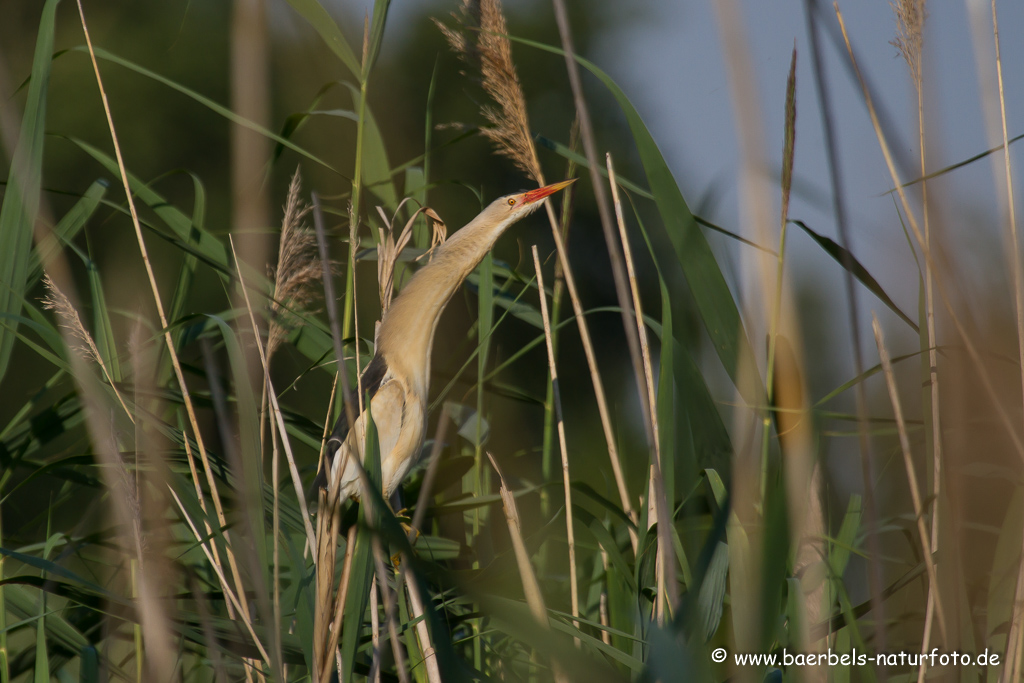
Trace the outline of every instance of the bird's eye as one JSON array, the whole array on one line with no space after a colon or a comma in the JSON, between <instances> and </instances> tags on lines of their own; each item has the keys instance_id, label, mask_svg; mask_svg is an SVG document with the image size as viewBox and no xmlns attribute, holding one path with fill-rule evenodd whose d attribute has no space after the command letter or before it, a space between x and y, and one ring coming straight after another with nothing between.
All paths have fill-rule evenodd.
<instances>
[{"instance_id":1,"label":"bird's eye","mask_svg":"<svg viewBox=\"0 0 1024 683\"><path fill-rule=\"evenodd\" d=\"M508 200L508 204L510 207L515 205L516 204L516 200L513 198L509 198Z\"/></svg>"}]
</instances>

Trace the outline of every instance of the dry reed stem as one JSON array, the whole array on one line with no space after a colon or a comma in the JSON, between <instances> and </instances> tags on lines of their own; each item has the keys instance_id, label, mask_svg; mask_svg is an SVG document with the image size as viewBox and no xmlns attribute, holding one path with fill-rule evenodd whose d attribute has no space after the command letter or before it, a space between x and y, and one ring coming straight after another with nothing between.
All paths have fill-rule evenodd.
<instances>
[{"instance_id":1,"label":"dry reed stem","mask_svg":"<svg viewBox=\"0 0 1024 683\"><path fill-rule=\"evenodd\" d=\"M923 29L926 17L925 0L898 0L891 4L897 19L897 36L892 42L900 51L908 65L916 92L917 104L922 205L922 219L925 241L931 246L930 204L928 195L923 87ZM930 263L925 263L925 307L929 370L929 388L932 430L931 436L933 472L931 498L937 501L941 491L942 455L939 385L937 368L938 358L935 323L933 271ZM921 652L925 654L930 648L930 639L935 607L935 585L929 585ZM934 552L938 552L939 516L939 504L932 505L931 528L931 546ZM918 673L918 683L924 683L927 666L923 661Z\"/></svg>"},{"instance_id":2,"label":"dry reed stem","mask_svg":"<svg viewBox=\"0 0 1024 683\"><path fill-rule=\"evenodd\" d=\"M280 494L280 453L277 443L277 436L276 423L271 422L271 473L273 498L272 507L272 516L273 554L272 593L273 615L275 628L280 628L282 615L280 597L280 508L279 504ZM286 674L283 679L287 680Z\"/></svg>"},{"instance_id":3,"label":"dry reed stem","mask_svg":"<svg viewBox=\"0 0 1024 683\"><path fill-rule=\"evenodd\" d=\"M648 402L643 383L642 352L639 339L629 319L629 294L623 256L617 245L614 224L604 184L599 172L599 160L595 135L581 81L566 8L563 0L553 0L553 6L562 46L580 128L580 136L589 167L590 177L607 250L609 255L615 289L633 369L642 412L646 423L650 419L649 414L655 407ZM654 446L650 442L655 436L645 429L650 446Z\"/></svg>"},{"instance_id":4,"label":"dry reed stem","mask_svg":"<svg viewBox=\"0 0 1024 683\"><path fill-rule=\"evenodd\" d=\"M354 354L356 366L356 398L359 415L364 411L363 400L362 378L359 342L360 336L359 329L356 267L356 249L359 243L358 229L359 223L353 203L349 201L349 251L352 299L352 317L354 328ZM334 319L332 319L332 337L339 340L335 343L337 359L337 374L343 378L343 387L347 387L347 376L344 371L342 341L338 336ZM316 228L322 254L327 254L326 238L323 232L323 224L318 210L316 217ZM347 412L348 425L354 425L355 414L350 406L351 397L347 391L344 394L344 408ZM364 22L364 53L368 46L368 39L365 34L368 29L368 23ZM333 293L333 281L329 285L325 279L325 297L328 289ZM328 305L334 307L333 299ZM376 329L373 339L376 343Z\"/></svg>"},{"instance_id":5,"label":"dry reed stem","mask_svg":"<svg viewBox=\"0 0 1024 683\"><path fill-rule=\"evenodd\" d=\"M380 683L380 662L381 650L380 646L378 585L371 581L369 600L369 606L371 621L371 650L372 654L370 672L367 680L371 683Z\"/></svg>"},{"instance_id":6,"label":"dry reed stem","mask_svg":"<svg viewBox=\"0 0 1024 683\"><path fill-rule=\"evenodd\" d=\"M383 598L386 625L400 683L410 683L404 655L399 637L396 615L396 601L387 583L387 577L384 560L384 555L379 536L374 535L371 540L374 558L374 563L379 591ZM379 677L379 667L377 673Z\"/></svg>"},{"instance_id":7,"label":"dry reed stem","mask_svg":"<svg viewBox=\"0 0 1024 683\"><path fill-rule=\"evenodd\" d=\"M551 631L543 595L522 536L519 516L514 496L508 488L501 471L493 455L487 451L488 457L499 478L499 491L503 504L503 508L527 603L530 610L539 627L546 632ZM552 658L552 669L557 683L562 683L568 680L557 661Z\"/></svg>"},{"instance_id":8,"label":"dry reed stem","mask_svg":"<svg viewBox=\"0 0 1024 683\"><path fill-rule=\"evenodd\" d=\"M1011 268L1013 273L1018 341L1018 359L1021 364L1022 385L1024 385L1024 273L1021 262L1013 189L1012 163L1008 147L1007 115L996 2L992 0L991 5L997 82L999 97L1006 192L1005 197L1011 243ZM1004 667L1003 674L1004 680L1019 680L1024 649L1024 573L1024 558L1022 558L1017 580L1011 624L1007 642L1012 648L1012 657L1007 653L1011 666ZM1011 677L1006 679L1008 669Z\"/></svg>"},{"instance_id":9,"label":"dry reed stem","mask_svg":"<svg viewBox=\"0 0 1024 683\"><path fill-rule=\"evenodd\" d=\"M571 608L574 626L579 630L579 605L575 539L574 530L570 474L559 384L545 286L537 246L532 244L532 252L537 279L541 313L544 329L556 422L560 450L566 515L566 524L569 562ZM580 640L574 639L576 647L580 647Z\"/></svg>"},{"instance_id":10,"label":"dry reed stem","mask_svg":"<svg viewBox=\"0 0 1024 683\"><path fill-rule=\"evenodd\" d=\"M353 396L344 367L343 338L338 322L334 284L332 276L328 269L329 257L326 235L320 203L317 192L311 194L314 223L321 263L324 265L323 285L326 305L337 366L337 372L342 389L343 405L349 425L354 425L356 420L355 405L362 411L361 375L359 371L359 362L358 327L356 327L356 340L355 349L358 403L353 405ZM353 305L357 300L355 295L354 252L350 254L352 259ZM357 225L356 214L350 204L350 226ZM354 249L355 229L350 227L350 253ZM354 315L355 321L358 322L358 315Z\"/></svg>"},{"instance_id":11,"label":"dry reed stem","mask_svg":"<svg viewBox=\"0 0 1024 683\"><path fill-rule=\"evenodd\" d=\"M329 653L337 651L341 627L341 621L349 589L351 570L356 540L357 527L354 525L349 528L346 541L345 557L335 603L335 608L330 630L329 646L325 650L325 657L320 674L320 683L326 683L330 680ZM340 652L338 652L337 665L339 680L342 676L342 664L340 658ZM337 536L336 532L332 535Z\"/></svg>"},{"instance_id":12,"label":"dry reed stem","mask_svg":"<svg viewBox=\"0 0 1024 683\"><path fill-rule=\"evenodd\" d=\"M237 274L252 327L264 375L264 379L273 412L282 444L284 448L292 480L310 547L315 548L315 537L311 523L303 486L299 475L281 411L273 385L269 375L269 366L262 342L258 332L258 328L245 281L239 268ZM238 263L233 240L228 236L233 258Z\"/></svg>"},{"instance_id":13,"label":"dry reed stem","mask_svg":"<svg viewBox=\"0 0 1024 683\"><path fill-rule=\"evenodd\" d=\"M227 598L239 613L243 612L239 599L231 589L220 566L214 562L211 554L206 545L201 542L203 537L199 532L177 494L172 487L167 486L183 518L189 527L194 537L199 543L200 547L212 565L221 585L222 590ZM264 662L271 667L270 658L254 630L251 622L247 617L241 620L249 633Z\"/></svg>"},{"instance_id":14,"label":"dry reed stem","mask_svg":"<svg viewBox=\"0 0 1024 683\"><path fill-rule=\"evenodd\" d=\"M876 315L872 311L872 326L882 368L893 409L909 486L925 564L931 587L929 594L934 596L938 620L944 643L948 643L948 634L945 615L937 582L937 575L930 540L930 534L925 524L923 503L913 461L909 439L890 357L885 345L883 333Z\"/></svg>"},{"instance_id":15,"label":"dry reed stem","mask_svg":"<svg viewBox=\"0 0 1024 683\"><path fill-rule=\"evenodd\" d=\"M329 670L329 662L332 651L327 645L330 641L329 628L333 616L332 601L332 593L337 551L337 535L336 531L339 520L339 507L328 505L328 491L318 489L318 508L316 533L317 543L314 547L316 558L316 572L315 591L316 599L314 613L313 654L314 667L313 676L314 680L322 680L324 670Z\"/></svg>"},{"instance_id":16,"label":"dry reed stem","mask_svg":"<svg viewBox=\"0 0 1024 683\"><path fill-rule=\"evenodd\" d=\"M214 420L223 450L230 467L239 473L242 469L241 456L230 425L227 408L227 401L221 381L221 374L213 356L209 339L203 338L200 342L204 370L209 388ZM236 504L242 513L240 517L242 538L263 530L254 528L249 524L245 509L250 502L241 496ZM242 546L242 557L249 561L250 576L260 576L260 568L254 565L256 559L251 547ZM242 662L247 681L251 681L252 675L249 666L251 659L243 658ZM272 661L279 662L280 651L276 647L276 639L272 644L275 656ZM263 675L258 669L255 673L258 683L263 683ZM243 586L237 586L238 595L246 596ZM242 604L248 611L249 599L243 599ZM255 596L259 599L264 597L261 591ZM251 619L250 613L246 612L244 616ZM251 667L255 671L255 663Z\"/></svg>"},{"instance_id":17,"label":"dry reed stem","mask_svg":"<svg viewBox=\"0 0 1024 683\"><path fill-rule=\"evenodd\" d=\"M902 184L898 175L888 142L882 130L870 94L864 82L854 56L841 12L836 3L834 7L850 60L858 77L877 138L893 182L899 196L902 207L924 257L930 264L932 268L936 268L934 257L912 212ZM990 376L982 362L981 356L966 329L963 322L957 314L942 279L935 280L940 297L948 312L951 320L977 370L981 383L1009 437L1013 443L1019 457L1024 461L1024 445L1003 403L999 400Z\"/></svg>"},{"instance_id":18,"label":"dry reed stem","mask_svg":"<svg viewBox=\"0 0 1024 683\"><path fill-rule=\"evenodd\" d=\"M411 575L409 570L411 558L404 556L399 566L403 582L407 588L411 610L416 624L416 633L426 670L428 683L441 683L440 673L426 620L425 611L418 584ZM417 499L415 511L409 531L410 546L415 542L416 536L422 528L426 514L427 506L434 484L449 422L447 404L442 406L428 462L427 470Z\"/></svg>"},{"instance_id":19,"label":"dry reed stem","mask_svg":"<svg viewBox=\"0 0 1024 683\"><path fill-rule=\"evenodd\" d=\"M80 343L68 349L77 351L85 359L90 359L100 366L101 370L128 418L135 424L134 416L127 406L113 379L111 374L90 333L86 330L77 310L67 297L47 274L44 278L44 285L50 294L42 300L43 307L54 311L57 315L59 324L66 332L65 338L69 343L73 339Z\"/></svg>"},{"instance_id":20,"label":"dry reed stem","mask_svg":"<svg viewBox=\"0 0 1024 683\"><path fill-rule=\"evenodd\" d=\"M655 456L651 474L652 491L658 528L657 578L659 598L657 612L659 624L664 624L666 602L671 617L679 603L675 550L670 531L672 522L669 515L671 508L666 496L662 474L662 455L657 410L656 392L649 344L633 259L626 231L622 206L611 154L606 153L606 162L612 198L631 294L633 310L641 352L647 401L649 406L649 438Z\"/></svg>"},{"instance_id":21,"label":"dry reed stem","mask_svg":"<svg viewBox=\"0 0 1024 683\"><path fill-rule=\"evenodd\" d=\"M511 47L500 3L496 0L482 0L478 12L473 13L470 0L463 0L462 15L455 18L465 27L468 21L474 21L479 42L474 44L461 32L455 31L435 21L448 40L453 50L471 65L479 62L484 88L501 109L504 119L494 120L497 110L485 108L484 116L495 123L497 129L491 138L496 144L498 153L510 158L541 187L546 184L530 133L525 101L511 55ZM558 221L550 201L545 201L545 208L578 327L594 390L607 449L622 507L631 520L636 524L637 516L625 483L605 393L591 339ZM638 537L634 529L630 528L631 543L635 552L638 546ZM595 192L603 192L603 184L598 181L594 183ZM628 323L625 327L627 339L633 339ZM617 263L614 250L610 250L613 263ZM625 299L621 299L625 316Z\"/></svg>"},{"instance_id":22,"label":"dry reed stem","mask_svg":"<svg viewBox=\"0 0 1024 683\"><path fill-rule=\"evenodd\" d=\"M416 630L417 636L423 656L423 663L426 668L428 683L441 683L441 677L437 660L437 654L432 644L426 619L424 604L417 582L410 576L408 568L408 557L401 563L400 568L409 594L410 604L416 623Z\"/></svg>"},{"instance_id":23,"label":"dry reed stem","mask_svg":"<svg viewBox=\"0 0 1024 683\"><path fill-rule=\"evenodd\" d=\"M193 402L190 395L176 351L143 235L116 132L109 103L102 80L84 14L82 0L76 0L82 27L104 110L120 174L137 240L163 333L164 339L201 459L220 528L226 541L225 550L233 580L238 590L242 592L242 581L231 545L227 524L213 471L206 451ZM243 605L243 614L247 616L248 605ZM186 442L188 436L183 435Z\"/></svg>"},{"instance_id":24,"label":"dry reed stem","mask_svg":"<svg viewBox=\"0 0 1024 683\"><path fill-rule=\"evenodd\" d=\"M629 496L612 427L607 398L599 371L588 325L586 321L565 246L550 202L545 201L554 240L566 287L574 313L588 365L610 462L623 510L635 524L638 518ZM637 533L631 525L629 531L632 546L635 553L639 543ZM544 184L542 179L539 184Z\"/></svg>"},{"instance_id":25,"label":"dry reed stem","mask_svg":"<svg viewBox=\"0 0 1024 683\"><path fill-rule=\"evenodd\" d=\"M508 489L501 470L492 454L488 452L487 455L499 478L501 499L503 503L503 508L523 586L526 601L535 619L543 629L548 630L549 626L547 611L541 590L522 536L519 516L514 496Z\"/></svg>"}]
</instances>

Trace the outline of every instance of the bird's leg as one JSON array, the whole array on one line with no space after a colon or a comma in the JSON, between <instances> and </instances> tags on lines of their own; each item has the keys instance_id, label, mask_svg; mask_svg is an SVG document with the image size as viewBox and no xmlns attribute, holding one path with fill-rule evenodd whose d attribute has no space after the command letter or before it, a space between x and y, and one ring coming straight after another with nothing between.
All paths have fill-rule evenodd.
<instances>
[{"instance_id":1,"label":"bird's leg","mask_svg":"<svg viewBox=\"0 0 1024 683\"><path fill-rule=\"evenodd\" d=\"M420 536L420 532L411 527L411 516L407 507L405 507L402 494L402 490L399 486L393 493L387 503L398 521L406 537L410 537L410 545L414 545L416 540ZM400 562L400 554L396 553L391 559L394 566L397 567Z\"/></svg>"}]
</instances>

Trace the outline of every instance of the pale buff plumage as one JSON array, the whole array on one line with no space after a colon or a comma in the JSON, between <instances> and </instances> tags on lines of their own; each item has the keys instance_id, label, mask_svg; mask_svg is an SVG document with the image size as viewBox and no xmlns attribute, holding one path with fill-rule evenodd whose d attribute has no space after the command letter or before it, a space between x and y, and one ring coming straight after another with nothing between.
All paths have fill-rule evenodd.
<instances>
[{"instance_id":1,"label":"pale buff plumage","mask_svg":"<svg viewBox=\"0 0 1024 683\"><path fill-rule=\"evenodd\" d=\"M572 180L534 190L505 196L496 200L436 250L430 263L419 269L391 304L381 321L374 358L364 370L361 383L364 392L371 395L370 408L377 430L381 459L382 487L385 498L389 498L415 462L424 438L429 385L431 351L437 323L446 305L465 279L493 247L497 240L511 225L538 209L549 195L566 187ZM344 496L359 497L358 470L350 455L361 451L365 438L365 411L356 418L355 429L350 430L343 411L329 440L326 455L328 467L322 462L316 485L326 488L332 481L338 481ZM338 472L342 462L346 462L344 472Z\"/></svg>"}]
</instances>

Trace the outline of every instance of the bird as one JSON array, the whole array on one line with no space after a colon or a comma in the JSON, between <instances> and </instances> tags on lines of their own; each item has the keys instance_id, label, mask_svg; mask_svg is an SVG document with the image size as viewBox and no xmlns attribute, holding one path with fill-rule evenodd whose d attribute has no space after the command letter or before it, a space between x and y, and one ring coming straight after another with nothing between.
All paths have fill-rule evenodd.
<instances>
[{"instance_id":1,"label":"bird","mask_svg":"<svg viewBox=\"0 0 1024 683\"><path fill-rule=\"evenodd\" d=\"M549 196L569 186L575 178L535 189L499 197L436 249L429 263L416 272L383 315L377 333L374 355L360 376L361 391L369 401L370 410L377 432L380 456L383 500L389 500L417 460L423 445L426 425L432 346L438 321L447 304L466 278L491 250L500 236L514 224L540 208ZM314 490L330 491L335 481L340 488L337 500L348 498L359 500L359 469L352 455L361 453L365 440L367 411L363 410L355 419L355 429L350 429L347 414L343 409L328 440L314 483Z\"/></svg>"}]
</instances>

